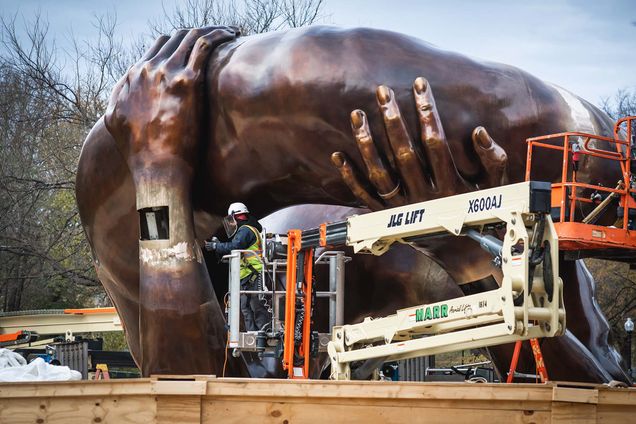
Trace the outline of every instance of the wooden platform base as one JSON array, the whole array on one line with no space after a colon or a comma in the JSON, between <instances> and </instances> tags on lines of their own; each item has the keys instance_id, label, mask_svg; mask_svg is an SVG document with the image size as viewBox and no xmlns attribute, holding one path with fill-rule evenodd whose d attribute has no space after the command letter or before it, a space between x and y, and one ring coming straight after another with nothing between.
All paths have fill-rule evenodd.
<instances>
[{"instance_id":1,"label":"wooden platform base","mask_svg":"<svg viewBox=\"0 0 636 424\"><path fill-rule=\"evenodd\" d=\"M208 376L160 378L99 381L0 384L0 423L169 423L309 423L333 424L338 423L388 423L409 424L421 422L432 423L549 423L582 422L627 423L636 419L636 389L613 389L601 386L577 387L551 383L546 385L534 384L415 383L305 381L246 379L219 379Z\"/></svg>"}]
</instances>

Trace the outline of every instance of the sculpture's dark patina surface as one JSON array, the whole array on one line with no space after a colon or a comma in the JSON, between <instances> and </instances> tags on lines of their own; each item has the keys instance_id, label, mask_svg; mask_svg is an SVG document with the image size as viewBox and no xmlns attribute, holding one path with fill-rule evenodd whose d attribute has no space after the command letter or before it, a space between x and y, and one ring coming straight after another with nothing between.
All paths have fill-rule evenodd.
<instances>
[{"instance_id":1,"label":"sculpture's dark patina surface","mask_svg":"<svg viewBox=\"0 0 636 424\"><path fill-rule=\"evenodd\" d=\"M256 215L264 216L286 206L314 203L377 209L523 180L527 137L575 129L611 136L612 124L609 118L585 101L513 67L476 61L396 33L366 29L343 30L329 27L312 27L304 29L239 38L231 28L207 28L179 32L171 37L162 37L115 88L106 117L98 121L85 142L78 171L77 196L82 220L93 250L98 274L123 319L129 346L143 373L222 373L225 345L224 317L218 300L226 291L225 275L209 275L199 246L202 240L216 232L229 202L243 200ZM500 276L489 256L469 240L452 238L427 245L399 248L379 258L356 258L358 265L348 272L346 319L351 322L365 315L384 315L399 307L459 296L464 291L491 288ZM589 381L628 380L619 365L619 357L607 344L608 326L594 300L593 280L581 262L561 263L569 330L565 336L544 341L543 348L552 378ZM306 227L342 217L348 210L321 205L297 215L279 214L269 218L269 230ZM169 206L169 239L139 241L138 209ZM616 171L590 161L582 163L580 175L608 185L615 182ZM424 278L424 253L446 269L451 279L432 286ZM534 175L552 181L560 172L558 157L540 159ZM270 364L249 363L251 375L264 375L276 371ZM492 349L494 359L501 365L510 360L510 347ZM227 373L235 375L247 373L242 361L229 359Z\"/></svg>"}]
</instances>

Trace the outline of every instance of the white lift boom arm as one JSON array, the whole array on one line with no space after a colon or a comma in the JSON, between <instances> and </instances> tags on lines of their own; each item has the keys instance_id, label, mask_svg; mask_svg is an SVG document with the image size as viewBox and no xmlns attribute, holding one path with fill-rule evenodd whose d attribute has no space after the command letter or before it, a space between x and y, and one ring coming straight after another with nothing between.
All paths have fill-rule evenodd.
<instances>
[{"instance_id":1,"label":"white lift boom arm","mask_svg":"<svg viewBox=\"0 0 636 424\"><path fill-rule=\"evenodd\" d=\"M368 252L379 255L387 251L393 242L414 243L439 235L467 236L480 242L485 249L493 254L496 265L501 266L503 277L500 289L435 303L403 309L388 317L376 319L367 318L361 323L334 327L328 349L334 379L351 379L351 362L376 359L388 361L506 343L533 338L559 336L565 331L565 313L562 297L562 283L558 271L558 240L550 215L550 183L524 182L516 184L453 196L348 218L345 222L323 225L315 236L311 231L303 232L303 245L313 245L318 237L321 244L348 244L357 252ZM503 241L485 232L503 234Z\"/></svg>"}]
</instances>

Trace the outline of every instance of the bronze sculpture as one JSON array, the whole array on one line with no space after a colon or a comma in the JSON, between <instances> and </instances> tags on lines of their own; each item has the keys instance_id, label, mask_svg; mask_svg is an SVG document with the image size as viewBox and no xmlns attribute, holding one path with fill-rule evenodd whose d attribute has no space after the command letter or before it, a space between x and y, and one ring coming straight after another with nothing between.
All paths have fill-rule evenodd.
<instances>
[{"instance_id":1,"label":"bronze sculpture","mask_svg":"<svg viewBox=\"0 0 636 424\"><path fill-rule=\"evenodd\" d=\"M114 89L107 115L96 124L84 144L78 171L77 196L82 221L93 250L98 275L122 317L130 349L144 373L220 373L226 358L224 320L218 300L225 293L222 277L211 282L198 244L218 229L226 204L240 199L261 216L289 205L316 203L380 208L523 179L526 137L575 128L610 136L610 120L589 103L509 66L477 62L396 33L366 29L343 30L329 27L317 27L238 38L235 29L213 27L178 32L171 37L161 37ZM607 342L608 327L593 298L592 281L581 263L563 266L568 314L586 319L570 320L568 336L544 342L547 364L554 356L553 378L595 381L628 380ZM496 283L497 272L484 252L468 243L461 258L452 240L418 247L448 270L453 282L433 291L402 286L390 308L462 294L457 284L479 289ZM377 258L377 269L362 267L357 275L380 296L397 291L382 281L387 274L417 286L417 274L404 275L403 264L418 264L418 253L403 247L398 255ZM139 213L154 208L168 208L169 236L163 240L139 240ZM369 309L374 301L355 293L362 288L353 275L347 291L349 319L387 311ZM591 161L582 164L583 172L608 185L616 172ZM540 178L551 181L559 172L558 158L541 162ZM228 374L239 375L247 373L242 362L228 359ZM501 365L509 355L505 347L492 351ZM250 363L250 375L267 375L261 364ZM412 134L421 134L421 146L412 141ZM310 217L294 224L314 225ZM323 206L323 217L336 213Z\"/></svg>"}]
</instances>

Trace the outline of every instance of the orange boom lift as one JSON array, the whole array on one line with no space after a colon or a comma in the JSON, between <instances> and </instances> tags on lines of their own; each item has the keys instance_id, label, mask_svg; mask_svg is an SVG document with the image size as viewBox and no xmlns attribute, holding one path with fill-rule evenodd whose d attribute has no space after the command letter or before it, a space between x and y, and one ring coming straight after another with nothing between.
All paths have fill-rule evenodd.
<instances>
[{"instance_id":1,"label":"orange boom lift","mask_svg":"<svg viewBox=\"0 0 636 424\"><path fill-rule=\"evenodd\" d=\"M561 177L559 182L552 184L551 206L553 218L559 240L559 249L584 257L599 257L633 262L636 257L636 202L634 198L636 182L632 180L632 169L634 142L634 126L636 122L636 116L630 116L618 120L614 127L614 138L578 132L566 132L527 139L528 147L527 154L526 181L530 181L533 161L533 157L540 148L558 152L562 155ZM608 166L613 166L620 170L614 187L606 187L593 180L594 175L584 176L579 173L579 163L592 159L606 161ZM608 212L612 206L616 208L618 220L607 223Z\"/></svg>"}]
</instances>

